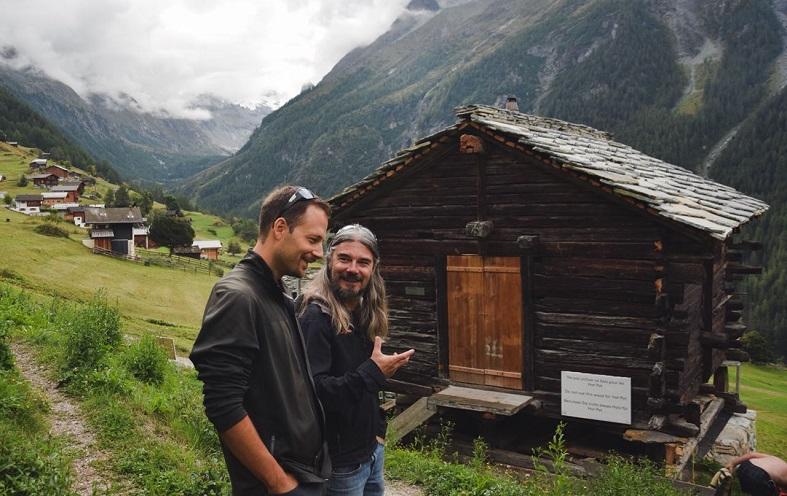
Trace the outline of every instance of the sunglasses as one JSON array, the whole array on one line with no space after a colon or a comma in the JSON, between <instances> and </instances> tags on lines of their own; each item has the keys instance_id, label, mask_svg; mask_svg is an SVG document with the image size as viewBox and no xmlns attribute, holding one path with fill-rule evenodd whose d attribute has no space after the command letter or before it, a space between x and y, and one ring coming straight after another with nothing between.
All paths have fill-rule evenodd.
<instances>
[{"instance_id":1,"label":"sunglasses","mask_svg":"<svg viewBox=\"0 0 787 496\"><path fill-rule=\"evenodd\" d=\"M279 212L275 218L282 217L285 212L298 202L303 201L308 201L318 198L313 192L308 189L304 187L298 187L296 190L288 200L284 206Z\"/></svg>"}]
</instances>

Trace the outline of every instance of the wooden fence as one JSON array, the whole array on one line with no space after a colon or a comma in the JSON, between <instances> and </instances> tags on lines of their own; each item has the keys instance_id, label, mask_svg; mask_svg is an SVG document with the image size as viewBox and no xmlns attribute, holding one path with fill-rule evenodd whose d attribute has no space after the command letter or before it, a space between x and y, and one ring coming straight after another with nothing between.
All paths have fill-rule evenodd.
<instances>
[{"instance_id":1,"label":"wooden fence","mask_svg":"<svg viewBox=\"0 0 787 496\"><path fill-rule=\"evenodd\" d=\"M202 273L218 275L223 275L223 269L212 262L204 260L165 254L160 252L137 248L135 256L120 253L98 247L93 247L93 253L131 261L148 265L153 265L166 267L187 272Z\"/></svg>"}]
</instances>

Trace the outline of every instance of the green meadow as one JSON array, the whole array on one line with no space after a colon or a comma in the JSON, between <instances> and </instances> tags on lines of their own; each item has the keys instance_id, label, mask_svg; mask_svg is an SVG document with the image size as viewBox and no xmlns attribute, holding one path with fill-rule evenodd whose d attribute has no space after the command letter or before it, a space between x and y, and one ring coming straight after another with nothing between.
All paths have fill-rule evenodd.
<instances>
[{"instance_id":1,"label":"green meadow","mask_svg":"<svg viewBox=\"0 0 787 496\"><path fill-rule=\"evenodd\" d=\"M110 301L116 303L126 322L126 330L133 335L146 331L174 338L181 353L189 351L201 320L203 309L211 288L218 278L212 276L141 264L94 254L80 242L87 237L87 231L66 223L58 224L70 232L69 238L57 238L38 234L32 230L45 221L40 218L27 216L5 209L0 218L0 278L42 296L54 296L66 300L87 301L101 288Z\"/></svg>"},{"instance_id":2,"label":"green meadow","mask_svg":"<svg viewBox=\"0 0 787 496\"><path fill-rule=\"evenodd\" d=\"M787 460L787 368L775 365L758 365L746 363L741 366L741 398L749 408L757 411L757 431L758 451L770 453ZM735 373L733 368L729 383L734 384L735 378Z\"/></svg>"}]
</instances>

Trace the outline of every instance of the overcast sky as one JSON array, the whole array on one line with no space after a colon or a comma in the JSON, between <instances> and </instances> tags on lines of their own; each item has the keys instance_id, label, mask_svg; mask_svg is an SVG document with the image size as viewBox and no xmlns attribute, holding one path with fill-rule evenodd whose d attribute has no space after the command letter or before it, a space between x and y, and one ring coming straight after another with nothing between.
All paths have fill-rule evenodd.
<instances>
[{"instance_id":1,"label":"overcast sky","mask_svg":"<svg viewBox=\"0 0 787 496\"><path fill-rule=\"evenodd\" d=\"M368 44L385 31L404 9L409 0L57 0L0 0L0 48L14 47L19 55L13 65L32 64L44 70L49 76L62 81L84 96L92 92L112 95L129 94L146 111L165 110L176 116L197 117L205 115L189 109L189 104L198 95L209 94L249 106L266 101L283 102L296 95L304 84L318 82L342 56L355 47Z\"/></svg>"}]
</instances>

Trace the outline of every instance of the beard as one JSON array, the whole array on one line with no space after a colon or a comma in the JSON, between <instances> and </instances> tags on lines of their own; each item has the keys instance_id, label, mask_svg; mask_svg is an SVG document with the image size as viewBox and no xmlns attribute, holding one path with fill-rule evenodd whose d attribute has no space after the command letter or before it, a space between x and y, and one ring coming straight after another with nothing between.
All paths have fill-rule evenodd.
<instances>
[{"instance_id":1,"label":"beard","mask_svg":"<svg viewBox=\"0 0 787 496\"><path fill-rule=\"evenodd\" d=\"M350 289L341 287L339 281L344 280L350 282L361 282L361 276L341 276L337 279L331 278L331 289L339 301L344 302L360 299L362 295L368 287L368 284L357 289Z\"/></svg>"}]
</instances>

